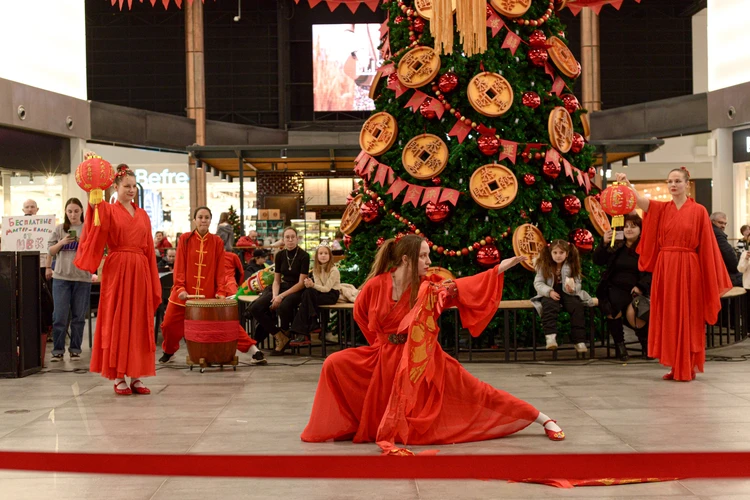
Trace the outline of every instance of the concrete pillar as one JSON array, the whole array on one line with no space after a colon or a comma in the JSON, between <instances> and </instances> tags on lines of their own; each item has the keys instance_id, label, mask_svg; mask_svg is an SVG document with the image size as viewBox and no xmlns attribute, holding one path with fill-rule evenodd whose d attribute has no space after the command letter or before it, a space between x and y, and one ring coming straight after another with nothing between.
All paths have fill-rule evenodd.
<instances>
[{"instance_id":1,"label":"concrete pillar","mask_svg":"<svg viewBox=\"0 0 750 500\"><path fill-rule=\"evenodd\" d=\"M735 221L735 192L732 141L732 129L718 129L711 132L711 139L715 148L715 155L712 162L712 207L710 207L709 213L718 211L725 212L727 216L727 235L739 235L739 227ZM714 148L710 145L709 149Z\"/></svg>"},{"instance_id":2,"label":"concrete pillar","mask_svg":"<svg viewBox=\"0 0 750 500\"><path fill-rule=\"evenodd\" d=\"M205 82L204 45L203 5L200 1L184 3L185 17L187 101L187 117L195 120L196 134L195 144L206 145ZM189 166L190 186L190 197L191 213L199 206L205 206L207 196L205 171L196 167L195 160L191 157Z\"/></svg>"},{"instance_id":3,"label":"concrete pillar","mask_svg":"<svg viewBox=\"0 0 750 500\"><path fill-rule=\"evenodd\" d=\"M585 8L580 11L581 23L581 63L582 73L581 77L582 87L582 106L590 112L601 110L600 62L599 21L598 16L589 8Z\"/></svg>"}]
</instances>

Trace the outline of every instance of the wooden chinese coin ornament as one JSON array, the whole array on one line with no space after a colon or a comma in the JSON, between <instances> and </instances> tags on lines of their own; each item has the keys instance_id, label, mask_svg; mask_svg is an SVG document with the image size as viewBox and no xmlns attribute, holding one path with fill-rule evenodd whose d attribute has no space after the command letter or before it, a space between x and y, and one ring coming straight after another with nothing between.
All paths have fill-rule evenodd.
<instances>
[{"instance_id":1,"label":"wooden chinese coin ornament","mask_svg":"<svg viewBox=\"0 0 750 500\"><path fill-rule=\"evenodd\" d=\"M584 200L585 207L589 214L589 218L593 226L600 236L603 236L605 232L611 228L609 220L600 203L592 196L588 196Z\"/></svg>"},{"instance_id":2,"label":"wooden chinese coin ornament","mask_svg":"<svg viewBox=\"0 0 750 500\"><path fill-rule=\"evenodd\" d=\"M520 264L528 270L534 271L536 261L541 251L547 244L546 240L539 229L535 226L531 224L523 224L514 230L513 239L513 249L516 256L526 256L528 259Z\"/></svg>"},{"instance_id":3,"label":"wooden chinese coin ornament","mask_svg":"<svg viewBox=\"0 0 750 500\"><path fill-rule=\"evenodd\" d=\"M418 15L424 19L429 21L432 20L433 12L433 0L415 0L414 5ZM453 13L456 11L456 0L451 0Z\"/></svg>"},{"instance_id":4,"label":"wooden chinese coin ornament","mask_svg":"<svg viewBox=\"0 0 750 500\"><path fill-rule=\"evenodd\" d=\"M498 74L489 72L484 72L475 76L469 83L467 91L469 101L473 108L479 113L489 117L497 117L502 115L509 110L513 102L513 91L511 85L505 78Z\"/></svg>"},{"instance_id":5,"label":"wooden chinese coin ornament","mask_svg":"<svg viewBox=\"0 0 750 500\"><path fill-rule=\"evenodd\" d=\"M380 112L371 116L364 124L360 133L359 141L361 149L372 156L378 156L389 150L396 140L398 129L396 120L393 116L386 112Z\"/></svg>"},{"instance_id":6,"label":"wooden chinese coin ornament","mask_svg":"<svg viewBox=\"0 0 750 500\"><path fill-rule=\"evenodd\" d=\"M379 93L377 88L381 80L382 76L381 72L377 71L374 76L372 81L368 95L370 99L375 100Z\"/></svg>"},{"instance_id":7,"label":"wooden chinese coin ornament","mask_svg":"<svg viewBox=\"0 0 750 500\"><path fill-rule=\"evenodd\" d=\"M551 145L560 152L566 153L571 149L573 142L573 136L574 132L572 120L568 111L563 106L558 106L553 109L549 116L548 123L548 129Z\"/></svg>"},{"instance_id":8,"label":"wooden chinese coin ornament","mask_svg":"<svg viewBox=\"0 0 750 500\"><path fill-rule=\"evenodd\" d=\"M490 0L490 5L502 15L510 18L514 18L522 16L527 12L531 5L531 0Z\"/></svg>"},{"instance_id":9,"label":"wooden chinese coin ornament","mask_svg":"<svg viewBox=\"0 0 750 500\"><path fill-rule=\"evenodd\" d=\"M581 113L580 116L582 126L583 130L583 135L587 141L590 137L590 125L588 115L587 113Z\"/></svg>"},{"instance_id":10,"label":"wooden chinese coin ornament","mask_svg":"<svg viewBox=\"0 0 750 500\"><path fill-rule=\"evenodd\" d=\"M501 209L507 207L515 199L518 189L518 185L517 180L511 170L504 166L497 164L487 164L477 169L472 175L470 182L471 195L475 202L481 206L488 209Z\"/></svg>"},{"instance_id":11,"label":"wooden chinese coin ornament","mask_svg":"<svg viewBox=\"0 0 750 500\"><path fill-rule=\"evenodd\" d=\"M418 46L405 54L399 62L397 70L397 76L400 82L405 86L411 88L418 88L430 83L435 79L439 72L441 63L438 55L432 48L424 46Z\"/></svg>"},{"instance_id":12,"label":"wooden chinese coin ornament","mask_svg":"<svg viewBox=\"0 0 750 500\"><path fill-rule=\"evenodd\" d=\"M428 278L434 275L438 276L444 280L455 280L454 275L448 270L444 268L436 266L427 268L426 275Z\"/></svg>"},{"instance_id":13,"label":"wooden chinese coin ornament","mask_svg":"<svg viewBox=\"0 0 750 500\"><path fill-rule=\"evenodd\" d=\"M404 167L411 176L417 179L430 179L436 176L446 167L448 159L448 148L444 142L438 137L432 134L422 134L410 140L405 146L402 153L402 163Z\"/></svg>"},{"instance_id":14,"label":"wooden chinese coin ornament","mask_svg":"<svg viewBox=\"0 0 750 500\"><path fill-rule=\"evenodd\" d=\"M570 78L576 78L580 73L578 61L575 58L573 54L565 43L557 37L553 36L547 38L546 43L548 47L547 51L550 57L557 68L561 72L566 76Z\"/></svg>"},{"instance_id":15,"label":"wooden chinese coin ornament","mask_svg":"<svg viewBox=\"0 0 750 500\"><path fill-rule=\"evenodd\" d=\"M341 220L340 229L342 233L349 235L353 233L363 219L360 212L360 208L362 204L362 195L360 194L355 197L347 206Z\"/></svg>"}]
</instances>

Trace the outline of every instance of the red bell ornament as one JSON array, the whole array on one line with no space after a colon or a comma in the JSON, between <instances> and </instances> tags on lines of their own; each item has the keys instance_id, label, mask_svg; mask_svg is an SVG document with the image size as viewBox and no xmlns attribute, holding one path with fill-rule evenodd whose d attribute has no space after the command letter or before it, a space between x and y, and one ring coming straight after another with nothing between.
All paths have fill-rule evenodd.
<instances>
[{"instance_id":1,"label":"red bell ornament","mask_svg":"<svg viewBox=\"0 0 750 500\"><path fill-rule=\"evenodd\" d=\"M492 244L486 244L480 248L477 252L476 256L477 262L481 267L486 268L490 268L500 263L500 253L496 246Z\"/></svg>"},{"instance_id":2,"label":"red bell ornament","mask_svg":"<svg viewBox=\"0 0 750 500\"><path fill-rule=\"evenodd\" d=\"M578 132L574 132L572 142L571 151L576 154L581 152L581 151L585 145L585 140L583 136Z\"/></svg>"},{"instance_id":3,"label":"red bell ornament","mask_svg":"<svg viewBox=\"0 0 750 500\"><path fill-rule=\"evenodd\" d=\"M564 104L565 109L571 114L572 114L580 108L580 104L575 95L571 94L562 94L561 98Z\"/></svg>"},{"instance_id":4,"label":"red bell ornament","mask_svg":"<svg viewBox=\"0 0 750 500\"><path fill-rule=\"evenodd\" d=\"M379 207L377 201L373 200L369 200L360 206L360 214L364 222L370 223L374 221L378 218L379 214Z\"/></svg>"},{"instance_id":5,"label":"red bell ornament","mask_svg":"<svg viewBox=\"0 0 750 500\"><path fill-rule=\"evenodd\" d=\"M435 223L439 223L445 221L450 214L450 206L445 202L440 202L436 204L432 202L428 202L425 208L426 217L431 221Z\"/></svg>"},{"instance_id":6,"label":"red bell ornament","mask_svg":"<svg viewBox=\"0 0 750 500\"><path fill-rule=\"evenodd\" d=\"M577 196L573 195L567 195L562 198L564 212L568 215L576 215L580 212L581 208L581 201Z\"/></svg>"},{"instance_id":7,"label":"red bell ornament","mask_svg":"<svg viewBox=\"0 0 750 500\"><path fill-rule=\"evenodd\" d=\"M543 171L544 175L553 180L559 176L561 169L559 165L551 161L546 161L543 166Z\"/></svg>"},{"instance_id":8,"label":"red bell ornament","mask_svg":"<svg viewBox=\"0 0 750 500\"><path fill-rule=\"evenodd\" d=\"M493 156L499 152L500 142L498 138L493 135L481 135L478 140L478 147L480 151L484 154L488 156Z\"/></svg>"},{"instance_id":9,"label":"red bell ornament","mask_svg":"<svg viewBox=\"0 0 750 500\"><path fill-rule=\"evenodd\" d=\"M570 237L570 242L577 248L579 252L584 253L589 252L593 250L594 242L594 238L591 232L586 229L579 228L571 232Z\"/></svg>"},{"instance_id":10,"label":"red bell ornament","mask_svg":"<svg viewBox=\"0 0 750 500\"><path fill-rule=\"evenodd\" d=\"M532 91L528 91L523 93L522 98L522 103L523 105L532 109L536 109L541 103L540 96L536 92Z\"/></svg>"},{"instance_id":11,"label":"red bell ornament","mask_svg":"<svg viewBox=\"0 0 750 500\"><path fill-rule=\"evenodd\" d=\"M95 206L94 225L99 227L100 221L98 211L98 205L104 200L104 191L113 184L115 174L112 165L101 157L92 153L87 153L83 162L76 168L75 177L78 186L89 194L89 203Z\"/></svg>"},{"instance_id":12,"label":"red bell ornament","mask_svg":"<svg viewBox=\"0 0 750 500\"><path fill-rule=\"evenodd\" d=\"M439 90L444 93L449 93L456 89L458 85L458 76L452 72L448 72L440 76L438 83Z\"/></svg>"},{"instance_id":13,"label":"red bell ornament","mask_svg":"<svg viewBox=\"0 0 750 500\"><path fill-rule=\"evenodd\" d=\"M600 203L604 212L612 217L611 225L613 230L624 225L624 216L634 210L636 206L636 199L635 195L630 187L622 183L614 182L600 194ZM612 247L616 239L612 238Z\"/></svg>"},{"instance_id":14,"label":"red bell ornament","mask_svg":"<svg viewBox=\"0 0 750 500\"><path fill-rule=\"evenodd\" d=\"M523 176L523 180L524 184L528 186L533 186L531 185L535 184L536 180L535 176L532 174L524 174Z\"/></svg>"},{"instance_id":15,"label":"red bell ornament","mask_svg":"<svg viewBox=\"0 0 750 500\"><path fill-rule=\"evenodd\" d=\"M426 119L431 120L436 118L437 116L436 112L430 108L433 99L428 97L424 100L420 106L419 110L421 115Z\"/></svg>"},{"instance_id":16,"label":"red bell ornament","mask_svg":"<svg viewBox=\"0 0 750 500\"><path fill-rule=\"evenodd\" d=\"M543 200L540 204L540 211L543 213L548 213L552 211L552 202L547 200Z\"/></svg>"}]
</instances>

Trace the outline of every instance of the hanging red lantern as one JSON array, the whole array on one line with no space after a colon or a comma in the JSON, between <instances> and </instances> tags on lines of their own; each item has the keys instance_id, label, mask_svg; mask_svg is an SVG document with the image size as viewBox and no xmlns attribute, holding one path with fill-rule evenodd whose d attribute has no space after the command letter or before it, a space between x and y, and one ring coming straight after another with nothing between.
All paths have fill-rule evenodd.
<instances>
[{"instance_id":1,"label":"hanging red lantern","mask_svg":"<svg viewBox=\"0 0 750 500\"><path fill-rule=\"evenodd\" d=\"M572 152L577 154L582 150L585 145L585 140L583 136L578 132L574 132L573 137L571 149Z\"/></svg>"},{"instance_id":2,"label":"hanging red lantern","mask_svg":"<svg viewBox=\"0 0 750 500\"><path fill-rule=\"evenodd\" d=\"M486 244L479 249L476 256L477 262L481 267L486 268L490 268L500 263L500 253L496 246L492 244Z\"/></svg>"},{"instance_id":3,"label":"hanging red lantern","mask_svg":"<svg viewBox=\"0 0 750 500\"><path fill-rule=\"evenodd\" d=\"M433 99L429 97L424 100L420 106L419 110L421 115L426 119L431 120L436 118L437 116L436 112L430 108L432 100Z\"/></svg>"},{"instance_id":4,"label":"hanging red lantern","mask_svg":"<svg viewBox=\"0 0 750 500\"><path fill-rule=\"evenodd\" d=\"M540 211L543 213L548 213L552 211L553 205L552 207L552 202L548 200L543 200L540 204Z\"/></svg>"},{"instance_id":5,"label":"hanging red lantern","mask_svg":"<svg viewBox=\"0 0 750 500\"><path fill-rule=\"evenodd\" d=\"M458 76L453 72L448 72L440 76L438 83L439 90L444 93L449 93L453 91L458 85Z\"/></svg>"},{"instance_id":6,"label":"hanging red lantern","mask_svg":"<svg viewBox=\"0 0 750 500\"><path fill-rule=\"evenodd\" d=\"M604 212L612 217L611 225L613 230L624 225L624 216L634 210L636 206L636 199L635 195L630 187L624 184L614 182L601 193L600 198L600 203ZM614 246L615 239L613 237L611 246Z\"/></svg>"},{"instance_id":7,"label":"hanging red lantern","mask_svg":"<svg viewBox=\"0 0 750 500\"><path fill-rule=\"evenodd\" d=\"M523 93L522 98L522 103L523 105L532 109L536 109L541 103L541 98L536 92L532 91L528 91Z\"/></svg>"},{"instance_id":8,"label":"hanging red lantern","mask_svg":"<svg viewBox=\"0 0 750 500\"><path fill-rule=\"evenodd\" d=\"M577 196L573 195L567 195L562 198L563 208L564 212L568 215L576 215L580 212L581 208L581 201Z\"/></svg>"},{"instance_id":9,"label":"hanging red lantern","mask_svg":"<svg viewBox=\"0 0 750 500\"><path fill-rule=\"evenodd\" d=\"M112 165L101 157L92 153L87 153L83 162L76 168L75 177L77 185L89 194L89 203L95 206L94 225L99 226L100 224L98 206L104 199L104 191L112 185L115 175Z\"/></svg>"},{"instance_id":10,"label":"hanging red lantern","mask_svg":"<svg viewBox=\"0 0 750 500\"><path fill-rule=\"evenodd\" d=\"M440 202L436 204L432 202L428 202L425 208L426 217L431 221L435 223L439 223L445 221L450 214L450 206L445 202Z\"/></svg>"},{"instance_id":11,"label":"hanging red lantern","mask_svg":"<svg viewBox=\"0 0 750 500\"><path fill-rule=\"evenodd\" d=\"M536 180L535 176L532 174L524 174L523 177L523 181L527 186L531 186L535 184Z\"/></svg>"},{"instance_id":12,"label":"hanging red lantern","mask_svg":"<svg viewBox=\"0 0 750 500\"><path fill-rule=\"evenodd\" d=\"M561 98L564 104L565 109L571 114L572 114L580 108L580 104L575 95L571 94L562 94Z\"/></svg>"},{"instance_id":13,"label":"hanging red lantern","mask_svg":"<svg viewBox=\"0 0 750 500\"><path fill-rule=\"evenodd\" d=\"M344 246L345 244L346 249L349 249L352 241L352 237L348 234L344 234L343 240Z\"/></svg>"},{"instance_id":14,"label":"hanging red lantern","mask_svg":"<svg viewBox=\"0 0 750 500\"><path fill-rule=\"evenodd\" d=\"M577 248L579 252L584 253L589 252L593 250L594 242L594 238L591 232L586 229L578 228L571 232L569 238L571 243Z\"/></svg>"},{"instance_id":15,"label":"hanging red lantern","mask_svg":"<svg viewBox=\"0 0 750 500\"><path fill-rule=\"evenodd\" d=\"M364 222L370 223L374 221L378 218L379 214L379 208L377 202L373 198L360 206L360 214Z\"/></svg>"},{"instance_id":16,"label":"hanging red lantern","mask_svg":"<svg viewBox=\"0 0 750 500\"><path fill-rule=\"evenodd\" d=\"M412 25L413 31L417 33L423 33L425 26L425 21L420 17L418 17L413 20Z\"/></svg>"},{"instance_id":17,"label":"hanging red lantern","mask_svg":"<svg viewBox=\"0 0 750 500\"><path fill-rule=\"evenodd\" d=\"M484 154L488 156L493 156L499 152L500 145L500 141L496 136L492 135L481 135L478 140L478 147L480 151Z\"/></svg>"},{"instance_id":18,"label":"hanging red lantern","mask_svg":"<svg viewBox=\"0 0 750 500\"><path fill-rule=\"evenodd\" d=\"M554 180L560 175L561 169L559 165L551 161L546 161L543 166L543 171L544 175L550 179Z\"/></svg>"}]
</instances>

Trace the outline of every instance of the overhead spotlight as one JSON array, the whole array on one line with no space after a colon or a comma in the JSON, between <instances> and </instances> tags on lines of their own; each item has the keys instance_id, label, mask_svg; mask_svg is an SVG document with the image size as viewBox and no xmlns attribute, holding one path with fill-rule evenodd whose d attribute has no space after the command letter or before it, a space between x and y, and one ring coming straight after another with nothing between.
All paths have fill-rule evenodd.
<instances>
[{"instance_id":1,"label":"overhead spotlight","mask_svg":"<svg viewBox=\"0 0 750 500\"><path fill-rule=\"evenodd\" d=\"M628 158L624 158L622 162L623 167L627 168L629 164L629 162Z\"/></svg>"},{"instance_id":2,"label":"overhead spotlight","mask_svg":"<svg viewBox=\"0 0 750 500\"><path fill-rule=\"evenodd\" d=\"M33 173L30 173L29 176L29 182L30 184L34 184L34 177Z\"/></svg>"},{"instance_id":3,"label":"overhead spotlight","mask_svg":"<svg viewBox=\"0 0 750 500\"><path fill-rule=\"evenodd\" d=\"M285 159L287 158L287 150L286 148L282 148L280 154L280 158Z\"/></svg>"},{"instance_id":4,"label":"overhead spotlight","mask_svg":"<svg viewBox=\"0 0 750 500\"><path fill-rule=\"evenodd\" d=\"M233 22L239 22L241 19L241 0L238 0L238 15L234 16L233 20L235 21Z\"/></svg>"},{"instance_id":5,"label":"overhead spotlight","mask_svg":"<svg viewBox=\"0 0 750 500\"><path fill-rule=\"evenodd\" d=\"M227 176L225 172L221 172L220 175L220 179L222 180L226 180Z\"/></svg>"},{"instance_id":6,"label":"overhead spotlight","mask_svg":"<svg viewBox=\"0 0 750 500\"><path fill-rule=\"evenodd\" d=\"M335 161L331 161L329 171L332 173L336 173L336 166Z\"/></svg>"},{"instance_id":7,"label":"overhead spotlight","mask_svg":"<svg viewBox=\"0 0 750 500\"><path fill-rule=\"evenodd\" d=\"M642 162L646 162L646 153L644 152L639 154L639 161Z\"/></svg>"},{"instance_id":8,"label":"overhead spotlight","mask_svg":"<svg viewBox=\"0 0 750 500\"><path fill-rule=\"evenodd\" d=\"M47 185L52 185L55 183L55 179L53 176L49 175L50 176L47 176L45 181Z\"/></svg>"}]
</instances>

